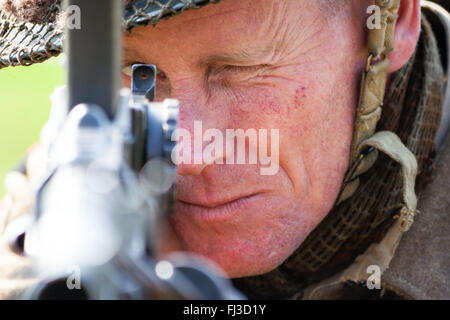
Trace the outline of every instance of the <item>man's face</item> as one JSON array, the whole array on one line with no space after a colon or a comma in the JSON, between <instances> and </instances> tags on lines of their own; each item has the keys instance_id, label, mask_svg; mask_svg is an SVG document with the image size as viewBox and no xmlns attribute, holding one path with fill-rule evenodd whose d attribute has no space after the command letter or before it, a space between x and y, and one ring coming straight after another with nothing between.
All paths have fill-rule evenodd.
<instances>
[{"instance_id":1,"label":"man's face","mask_svg":"<svg viewBox=\"0 0 450 320\"><path fill-rule=\"evenodd\" d=\"M274 175L260 175L259 165L203 164L182 164L178 166L177 189L177 209L171 221L175 233L184 249L202 254L218 263L231 278L265 273L275 268L293 252L330 211L338 194L349 159L349 151L353 129L353 119L357 98L358 76L364 56L362 27L360 19L348 19L354 12L340 19L331 17L319 10L315 2L304 0L275 1L271 0L225 0L219 4L188 12L152 27L138 28L125 37L125 64L142 63L156 64L161 72L157 84L157 99L176 98L180 101L180 119L179 126L193 132L194 121L202 121L203 129L218 128L225 135L225 129L279 129L279 172ZM129 85L130 78L124 74L124 81Z\"/></svg>"}]
</instances>

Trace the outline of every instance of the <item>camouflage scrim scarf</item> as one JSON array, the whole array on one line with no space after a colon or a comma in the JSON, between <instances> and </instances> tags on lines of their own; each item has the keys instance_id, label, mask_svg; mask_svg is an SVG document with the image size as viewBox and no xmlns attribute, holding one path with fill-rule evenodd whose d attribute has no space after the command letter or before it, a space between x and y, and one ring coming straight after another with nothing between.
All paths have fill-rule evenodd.
<instances>
[{"instance_id":1,"label":"camouflage scrim scarf","mask_svg":"<svg viewBox=\"0 0 450 320\"><path fill-rule=\"evenodd\" d=\"M401 207L402 182L400 166L385 155L380 155L374 166L360 177L361 183L356 193L349 199L334 207L327 217L283 264L272 272L259 276L239 279L235 279L235 285L251 298L275 299L288 298L300 292L307 286L322 280L340 271L352 263L356 257L367 249L371 243L380 241L394 221L394 217ZM437 45L433 32L427 20L423 17L421 35L414 55L404 67L394 74L385 98L381 120L378 124L377 131L388 130L396 133L417 158L419 166L419 175L416 182L416 193L420 194L429 176L434 150L434 142L441 118L444 76Z\"/></svg>"}]
</instances>

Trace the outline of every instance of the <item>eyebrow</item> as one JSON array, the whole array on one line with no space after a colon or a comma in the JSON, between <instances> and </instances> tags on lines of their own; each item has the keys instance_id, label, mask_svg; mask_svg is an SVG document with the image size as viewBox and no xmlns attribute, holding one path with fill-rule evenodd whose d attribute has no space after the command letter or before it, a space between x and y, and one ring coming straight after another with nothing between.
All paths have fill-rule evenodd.
<instances>
[{"instance_id":1,"label":"eyebrow","mask_svg":"<svg viewBox=\"0 0 450 320\"><path fill-rule=\"evenodd\" d=\"M251 51L247 49L233 51L216 54L209 55L201 60L199 64L201 66L218 64L219 63L232 63L253 64L257 63L258 64L262 63L266 64L270 64L271 59L269 58L273 56L276 49L272 44L270 44L263 49Z\"/></svg>"},{"instance_id":2,"label":"eyebrow","mask_svg":"<svg viewBox=\"0 0 450 320\"><path fill-rule=\"evenodd\" d=\"M126 46L123 47L123 48L121 57L122 61L130 59L131 56L132 58L133 56L134 60L139 60L135 58L138 56L137 51L134 47L130 48Z\"/></svg>"}]
</instances>

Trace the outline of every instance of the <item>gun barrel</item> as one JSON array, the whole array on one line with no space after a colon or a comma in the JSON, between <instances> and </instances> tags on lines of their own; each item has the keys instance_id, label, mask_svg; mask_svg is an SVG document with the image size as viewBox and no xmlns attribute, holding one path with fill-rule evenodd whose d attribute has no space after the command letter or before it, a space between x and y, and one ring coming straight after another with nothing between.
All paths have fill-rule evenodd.
<instances>
[{"instance_id":1,"label":"gun barrel","mask_svg":"<svg viewBox=\"0 0 450 320\"><path fill-rule=\"evenodd\" d=\"M114 117L118 103L120 84L121 35L122 1L100 0L68 0L66 29L67 33L68 75L69 99L69 110L81 103L96 104L103 109L110 119ZM71 23L71 19L75 19L74 15L77 11L80 19L79 24ZM97 59L94 57L102 57Z\"/></svg>"}]
</instances>

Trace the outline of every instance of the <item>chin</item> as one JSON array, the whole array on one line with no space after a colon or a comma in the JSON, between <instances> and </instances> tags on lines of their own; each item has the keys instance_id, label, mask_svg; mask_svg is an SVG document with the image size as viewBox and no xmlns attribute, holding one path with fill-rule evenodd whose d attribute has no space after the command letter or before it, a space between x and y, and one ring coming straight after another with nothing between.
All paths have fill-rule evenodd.
<instances>
[{"instance_id":1,"label":"chin","mask_svg":"<svg viewBox=\"0 0 450 320\"><path fill-rule=\"evenodd\" d=\"M171 222L177 236L184 250L198 254L215 262L225 273L230 279L263 274L271 271L283 263L304 240L312 229L311 224L303 215L285 211L264 212L264 208L249 207L248 211L244 209L240 212L229 215L226 219L209 218L195 213L178 210L172 218Z\"/></svg>"},{"instance_id":2,"label":"chin","mask_svg":"<svg viewBox=\"0 0 450 320\"><path fill-rule=\"evenodd\" d=\"M290 247L279 243L274 243L267 245L261 245L255 242L251 243L243 242L238 239L230 239L227 241L218 241L215 243L209 243L206 250L201 250L206 246L198 246L191 242L187 244L185 248L187 251L202 255L217 264L229 278L238 278L263 274L271 271L275 269L285 261L292 253L299 244L293 243Z\"/></svg>"}]
</instances>

